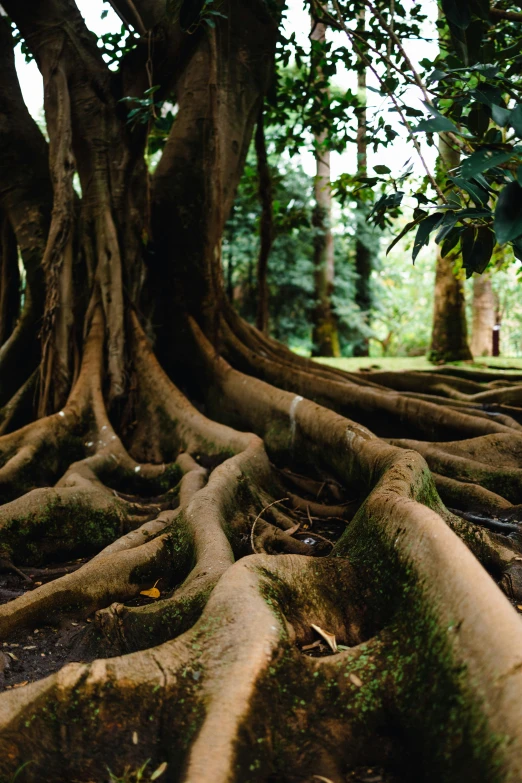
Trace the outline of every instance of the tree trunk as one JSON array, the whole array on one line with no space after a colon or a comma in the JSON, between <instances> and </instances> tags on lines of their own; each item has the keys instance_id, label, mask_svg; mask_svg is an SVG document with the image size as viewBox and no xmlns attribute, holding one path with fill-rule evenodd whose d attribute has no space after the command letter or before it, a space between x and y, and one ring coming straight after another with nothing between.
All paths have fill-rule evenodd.
<instances>
[{"instance_id":1,"label":"tree trunk","mask_svg":"<svg viewBox=\"0 0 522 783\"><path fill-rule=\"evenodd\" d=\"M185 36L159 1L113 2L125 20L129 12L145 38L112 74L71 0L2 0L45 74L50 167L46 168L45 143L19 104L11 45L1 48L0 97L12 99L16 110L0 120L0 197L27 272L45 282L41 325L33 309L29 343L41 333L39 373L26 366L0 413L0 634L4 645L0 662L0 778L30 783L142 778L208 783L355 779L370 767L385 779L512 781L521 779L522 629L514 605L522 601L521 549L518 537L522 488L521 388L510 379L463 372L350 375L296 356L240 319L224 296L220 249L222 235L272 68L281 3L270 8L261 0L228 0L214 28L202 24ZM151 204L144 155L148 123L129 125L125 97L143 94L150 71L167 95L175 83L179 111L153 182ZM83 194L79 201L69 187L76 167ZM49 412L35 413L34 396Z\"/></svg>"},{"instance_id":2,"label":"tree trunk","mask_svg":"<svg viewBox=\"0 0 522 783\"><path fill-rule=\"evenodd\" d=\"M472 307L473 317L471 349L473 355L479 357L492 355L493 341L493 331L495 324L495 301L491 281L491 277L488 273L481 275L475 275L473 279L473 303Z\"/></svg>"},{"instance_id":3,"label":"tree trunk","mask_svg":"<svg viewBox=\"0 0 522 783\"><path fill-rule=\"evenodd\" d=\"M371 276L373 264L372 253L367 244L357 234L356 238L355 255L356 286L355 301L359 308L366 324L368 327L372 307ZM368 170L367 161L366 114L367 93L366 84L366 69L359 63L360 70L357 75L358 96L363 108L357 115L357 177L367 177ZM353 352L354 356L369 356L369 339L368 335L363 335L354 346ZM364 35L366 10L362 10L359 18L358 33ZM364 203L359 201L356 207L361 216L365 216L367 212Z\"/></svg>"},{"instance_id":4,"label":"tree trunk","mask_svg":"<svg viewBox=\"0 0 522 783\"><path fill-rule=\"evenodd\" d=\"M434 301L432 332L429 359L434 362L447 362L472 359L472 355L467 342L467 328L463 282L460 276L453 274L454 261L451 257L443 259L438 248L437 253L435 276ZM439 149L439 160L442 171L446 173L457 167L460 161L458 152L453 149L444 134L440 134Z\"/></svg>"},{"instance_id":5,"label":"tree trunk","mask_svg":"<svg viewBox=\"0 0 522 783\"><path fill-rule=\"evenodd\" d=\"M330 172L330 151L325 147L328 135L326 130L315 134L316 175L314 182L315 207L313 217L313 223L315 230L314 246L315 286L315 298L316 302L313 314L312 355L333 357L340 356L338 331L335 315L332 308L331 298L334 284L334 237L331 229L332 211L332 202ZM326 39L326 26L312 18L312 27L311 40L316 41L323 45ZM328 90L320 68L315 64L315 72L320 97ZM318 58L313 56L312 61Z\"/></svg>"}]
</instances>

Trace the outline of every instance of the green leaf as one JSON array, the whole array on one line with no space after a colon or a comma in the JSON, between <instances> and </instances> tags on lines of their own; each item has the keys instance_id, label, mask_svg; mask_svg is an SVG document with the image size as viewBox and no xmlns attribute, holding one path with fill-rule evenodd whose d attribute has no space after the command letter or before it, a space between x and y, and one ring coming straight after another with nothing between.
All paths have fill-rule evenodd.
<instances>
[{"instance_id":1,"label":"green leaf","mask_svg":"<svg viewBox=\"0 0 522 783\"><path fill-rule=\"evenodd\" d=\"M443 79L448 75L446 72L439 69L435 69L429 76L427 80L428 85L432 83L437 82Z\"/></svg>"},{"instance_id":2,"label":"green leaf","mask_svg":"<svg viewBox=\"0 0 522 783\"><path fill-rule=\"evenodd\" d=\"M471 22L471 17L468 0L442 0L442 7L444 14L448 20L450 22L458 28L465 31Z\"/></svg>"},{"instance_id":3,"label":"green leaf","mask_svg":"<svg viewBox=\"0 0 522 783\"><path fill-rule=\"evenodd\" d=\"M491 108L495 103L500 109L500 105L502 102L502 93L493 85L481 83L480 89L474 89L470 91L471 95L479 102L488 106Z\"/></svg>"},{"instance_id":4,"label":"green leaf","mask_svg":"<svg viewBox=\"0 0 522 783\"><path fill-rule=\"evenodd\" d=\"M462 176L470 179L481 173L510 159L511 155L510 152L489 149L480 149L475 152L469 157L462 161L461 170Z\"/></svg>"},{"instance_id":5,"label":"green leaf","mask_svg":"<svg viewBox=\"0 0 522 783\"><path fill-rule=\"evenodd\" d=\"M440 251L442 258L447 258L450 252L455 248L459 241L462 231L462 227L454 227L443 242Z\"/></svg>"},{"instance_id":6,"label":"green leaf","mask_svg":"<svg viewBox=\"0 0 522 783\"><path fill-rule=\"evenodd\" d=\"M412 221L408 222L401 232L396 236L388 247L386 251L386 255L388 255L395 245L415 226L422 220L427 213L423 212L422 216L420 216L416 219Z\"/></svg>"},{"instance_id":7,"label":"green leaf","mask_svg":"<svg viewBox=\"0 0 522 783\"><path fill-rule=\"evenodd\" d=\"M493 121L499 126L504 127L509 123L511 111L498 105L493 103L491 106L492 116Z\"/></svg>"},{"instance_id":8,"label":"green leaf","mask_svg":"<svg viewBox=\"0 0 522 783\"><path fill-rule=\"evenodd\" d=\"M513 128L518 136L522 138L522 105L520 103L510 112L509 123Z\"/></svg>"},{"instance_id":9,"label":"green leaf","mask_svg":"<svg viewBox=\"0 0 522 783\"><path fill-rule=\"evenodd\" d=\"M391 171L387 166L383 165L377 165L373 167L375 172L379 174L386 174L391 173Z\"/></svg>"},{"instance_id":10,"label":"green leaf","mask_svg":"<svg viewBox=\"0 0 522 783\"><path fill-rule=\"evenodd\" d=\"M412 253L412 261L414 263L422 247L428 244L431 232L440 225L444 217L443 213L437 212L426 217L420 224L417 230Z\"/></svg>"},{"instance_id":11,"label":"green leaf","mask_svg":"<svg viewBox=\"0 0 522 783\"><path fill-rule=\"evenodd\" d=\"M481 137L487 132L489 125L489 121L491 114L490 108L478 102L474 102L471 107L470 111L464 121L468 129L476 136Z\"/></svg>"},{"instance_id":12,"label":"green leaf","mask_svg":"<svg viewBox=\"0 0 522 783\"><path fill-rule=\"evenodd\" d=\"M516 182L511 182L504 187L500 193L497 202L495 211L494 226L497 240L500 245L510 241L522 236L522 187Z\"/></svg>"},{"instance_id":13,"label":"green leaf","mask_svg":"<svg viewBox=\"0 0 522 783\"><path fill-rule=\"evenodd\" d=\"M459 216L453 212L446 212L443 220L440 226L438 233L435 238L435 242L439 244L452 232L456 222L459 218Z\"/></svg>"},{"instance_id":14,"label":"green leaf","mask_svg":"<svg viewBox=\"0 0 522 783\"><path fill-rule=\"evenodd\" d=\"M441 115L442 116L426 120L422 120L417 127L412 129L413 132L431 132L435 133L452 131L458 133L458 129L452 121Z\"/></svg>"},{"instance_id":15,"label":"green leaf","mask_svg":"<svg viewBox=\"0 0 522 783\"><path fill-rule=\"evenodd\" d=\"M474 202L482 206L486 205L489 199L489 194L482 188L478 185L470 182L463 178L459 177L448 177L448 179L454 183L457 187L469 194Z\"/></svg>"},{"instance_id":16,"label":"green leaf","mask_svg":"<svg viewBox=\"0 0 522 783\"><path fill-rule=\"evenodd\" d=\"M468 278L475 272L482 274L487 267L491 258L495 244L495 237L493 233L486 225L482 227L466 227L462 233L461 242L461 247L463 262L463 266L466 270L466 275Z\"/></svg>"},{"instance_id":17,"label":"green leaf","mask_svg":"<svg viewBox=\"0 0 522 783\"><path fill-rule=\"evenodd\" d=\"M521 239L517 239L512 242L512 243L514 254L517 259L518 260L522 261L522 241Z\"/></svg>"},{"instance_id":18,"label":"green leaf","mask_svg":"<svg viewBox=\"0 0 522 783\"><path fill-rule=\"evenodd\" d=\"M461 210L457 213L459 220L466 218L471 218L475 220L481 218L483 219L492 217L492 213L488 206L488 208L466 208Z\"/></svg>"}]
</instances>

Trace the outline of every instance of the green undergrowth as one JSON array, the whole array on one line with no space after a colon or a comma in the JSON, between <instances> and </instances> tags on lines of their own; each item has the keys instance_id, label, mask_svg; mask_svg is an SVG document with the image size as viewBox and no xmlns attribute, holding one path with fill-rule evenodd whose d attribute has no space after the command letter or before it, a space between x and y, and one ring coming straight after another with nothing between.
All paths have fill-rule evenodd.
<instances>
[{"instance_id":1,"label":"green undergrowth","mask_svg":"<svg viewBox=\"0 0 522 783\"><path fill-rule=\"evenodd\" d=\"M93 508L92 504L81 499L64 502L57 498L49 501L34 513L13 515L0 531L0 551L9 557L13 556L18 564L38 565L44 562L49 555L80 554L95 553L111 543L123 533L124 510L119 508L116 500L102 510Z\"/></svg>"}]
</instances>

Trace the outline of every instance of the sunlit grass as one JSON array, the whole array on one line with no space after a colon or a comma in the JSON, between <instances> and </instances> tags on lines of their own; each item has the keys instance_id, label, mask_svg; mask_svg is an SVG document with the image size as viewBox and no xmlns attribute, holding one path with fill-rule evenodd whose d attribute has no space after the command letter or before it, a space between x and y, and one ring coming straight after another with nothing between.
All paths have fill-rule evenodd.
<instances>
[{"instance_id":1,"label":"sunlit grass","mask_svg":"<svg viewBox=\"0 0 522 783\"><path fill-rule=\"evenodd\" d=\"M360 369L370 368L374 369L400 371L409 370L431 370L434 366L424 357L388 357L332 358L320 357L316 361L350 372L354 372ZM501 357L480 357L471 362L459 362L451 363L455 366L467 367L471 369L486 369L493 367L501 369L522 370L522 357L517 358Z\"/></svg>"}]
</instances>

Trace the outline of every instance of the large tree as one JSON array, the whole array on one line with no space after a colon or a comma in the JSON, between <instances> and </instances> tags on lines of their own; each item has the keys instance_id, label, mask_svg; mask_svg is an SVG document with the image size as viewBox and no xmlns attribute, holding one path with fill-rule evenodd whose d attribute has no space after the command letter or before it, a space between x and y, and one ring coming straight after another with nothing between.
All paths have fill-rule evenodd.
<instances>
[{"instance_id":1,"label":"large tree","mask_svg":"<svg viewBox=\"0 0 522 783\"><path fill-rule=\"evenodd\" d=\"M43 74L48 144L25 109L15 73L10 25L0 18L0 180L2 304L0 523L1 567L45 581L0 606L3 675L9 690L0 697L0 776L28 781L101 781L148 765L143 778L212 783L231 781L342 781L363 764L437 781L521 779L522 629L515 610L493 580L514 600L522 600L518 514L522 488L520 387L499 377L493 389L478 374L377 374L367 381L296 356L239 319L225 298L220 261L221 238L272 69L281 6L261 0L226 0L207 21L197 16L202 3L165 4L162 0L113 0L119 14L140 33L137 46L124 57L117 73L108 69L73 0L2 0ZM154 117L138 121L154 86L154 99L175 96L177 115L152 181L143 158ZM23 305L16 277L15 242L27 274ZM38 665L22 682L17 671L37 649ZM342 532L337 542L324 540L324 520ZM77 171L82 196L72 186Z\"/></svg>"}]
</instances>

